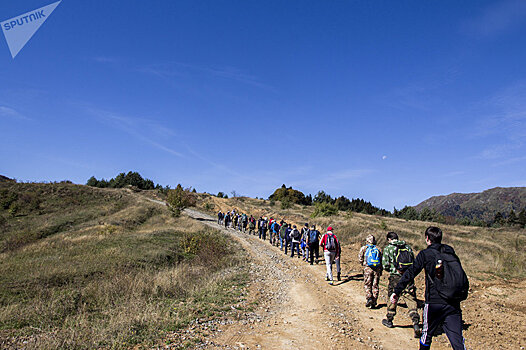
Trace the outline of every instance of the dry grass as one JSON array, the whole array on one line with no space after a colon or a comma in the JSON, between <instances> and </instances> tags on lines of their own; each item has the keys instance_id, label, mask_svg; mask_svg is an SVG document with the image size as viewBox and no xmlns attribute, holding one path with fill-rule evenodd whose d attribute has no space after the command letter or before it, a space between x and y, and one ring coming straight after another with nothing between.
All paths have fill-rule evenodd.
<instances>
[{"instance_id":1,"label":"dry grass","mask_svg":"<svg viewBox=\"0 0 526 350\"><path fill-rule=\"evenodd\" d=\"M365 242L365 237L370 233L376 236L380 247L386 245L385 236L388 231L395 231L417 251L425 248L424 232L427 227L432 225L441 227L444 233L444 243L452 245L461 259L465 268L470 275L481 279L486 278L488 274L508 278L526 278L526 230L515 228L485 228L455 225L448 225L429 222L413 221L354 213L341 212L335 216L311 219L310 216L315 208L296 205L289 209L282 210L278 201L272 207L268 201L246 198L222 199L205 195L200 195L199 205L203 207L207 202L213 209L209 211L237 209L257 217L262 216L278 218L302 226L306 222L317 224L318 228L325 228L330 225L334 227L337 235L344 244L360 245Z\"/></svg>"},{"instance_id":2,"label":"dry grass","mask_svg":"<svg viewBox=\"0 0 526 350\"><path fill-rule=\"evenodd\" d=\"M21 193L35 191L43 199L38 208L22 209L21 216L12 217L8 213L0 211L5 220L0 238L3 248L0 258L0 347L19 348L25 340L25 348L128 348L134 344L151 344L165 332L178 329L197 317L212 315L226 308L238 297L227 286L244 283L244 272L239 263L239 247L235 247L220 234L186 217L173 218L167 208L149 202L126 190L97 189L65 184L10 184L12 190ZM52 227L51 234L41 235L42 227ZM64 198L77 198L73 202Z\"/></svg>"}]
</instances>

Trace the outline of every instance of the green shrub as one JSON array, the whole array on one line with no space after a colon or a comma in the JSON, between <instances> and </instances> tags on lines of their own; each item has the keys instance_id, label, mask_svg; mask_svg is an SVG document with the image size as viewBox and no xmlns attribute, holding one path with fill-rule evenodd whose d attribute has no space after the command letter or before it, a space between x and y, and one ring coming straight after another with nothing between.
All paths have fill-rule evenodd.
<instances>
[{"instance_id":1,"label":"green shrub","mask_svg":"<svg viewBox=\"0 0 526 350\"><path fill-rule=\"evenodd\" d=\"M311 215L312 218L319 217L326 217L335 215L339 212L336 206L332 204L326 203L316 203L314 212Z\"/></svg>"},{"instance_id":2,"label":"green shrub","mask_svg":"<svg viewBox=\"0 0 526 350\"><path fill-rule=\"evenodd\" d=\"M195 206L196 202L195 196L192 194L190 189L183 189L179 183L175 189L168 192L167 198L167 202L174 216L179 216L182 210L188 207Z\"/></svg>"},{"instance_id":3,"label":"green shrub","mask_svg":"<svg viewBox=\"0 0 526 350\"><path fill-rule=\"evenodd\" d=\"M292 208L292 202L290 200L286 199L281 201L281 209L288 209Z\"/></svg>"}]
</instances>

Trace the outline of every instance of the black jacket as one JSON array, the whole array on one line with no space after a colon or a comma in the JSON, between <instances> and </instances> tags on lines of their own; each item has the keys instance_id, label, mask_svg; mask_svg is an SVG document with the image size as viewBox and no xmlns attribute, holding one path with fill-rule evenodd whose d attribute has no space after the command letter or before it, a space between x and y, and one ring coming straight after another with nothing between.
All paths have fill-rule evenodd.
<instances>
[{"instance_id":1,"label":"black jacket","mask_svg":"<svg viewBox=\"0 0 526 350\"><path fill-rule=\"evenodd\" d=\"M400 295L409 283L424 269L426 277L425 282L426 287L425 296L425 302L431 304L442 304L451 305L451 303L441 297L431 281L432 281L435 276L437 258L437 254L442 248L442 251L456 256L453 248L447 245L437 243L433 243L418 254L412 266L407 269L401 278L394 290L395 295Z\"/></svg>"}]
</instances>

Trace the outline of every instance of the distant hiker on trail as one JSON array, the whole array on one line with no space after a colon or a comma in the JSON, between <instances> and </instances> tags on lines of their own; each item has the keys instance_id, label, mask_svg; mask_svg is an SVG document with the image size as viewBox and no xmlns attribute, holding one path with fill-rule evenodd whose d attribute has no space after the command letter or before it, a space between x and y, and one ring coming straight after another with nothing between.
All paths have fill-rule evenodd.
<instances>
[{"instance_id":1,"label":"distant hiker on trail","mask_svg":"<svg viewBox=\"0 0 526 350\"><path fill-rule=\"evenodd\" d=\"M291 235L291 257L294 257L294 252L296 248L297 253L297 257L300 258L300 248L299 246L301 238L301 234L296 225L293 225L293 228L290 235Z\"/></svg>"},{"instance_id":2,"label":"distant hiker on trail","mask_svg":"<svg viewBox=\"0 0 526 350\"><path fill-rule=\"evenodd\" d=\"M323 236L320 242L320 246L324 248L324 255L327 269L326 280L331 282L329 283L334 286L334 280L332 270L332 265L337 257L339 259L339 253L341 252L340 248L339 243L336 236L333 232L332 233L333 229L330 225L327 229L327 233ZM338 268L339 263L336 267Z\"/></svg>"},{"instance_id":3,"label":"distant hiker on trail","mask_svg":"<svg viewBox=\"0 0 526 350\"><path fill-rule=\"evenodd\" d=\"M302 251L302 259L307 262L308 262L309 253L308 240L308 234L309 232L308 223L305 223L304 227L302 229L301 234L301 238L300 247Z\"/></svg>"},{"instance_id":4,"label":"distant hiker on trail","mask_svg":"<svg viewBox=\"0 0 526 350\"><path fill-rule=\"evenodd\" d=\"M338 241L338 250L335 257L334 262L336 266L337 276L337 280L340 281L341 281L341 263L340 265L341 259L341 246Z\"/></svg>"},{"instance_id":5,"label":"distant hiker on trail","mask_svg":"<svg viewBox=\"0 0 526 350\"><path fill-rule=\"evenodd\" d=\"M460 302L468 298L469 282L458 257L449 245L441 244L443 234L440 228L431 226L425 230L425 239L428 247L418 254L412 266L408 268L396 286L391 297L391 302L396 304L403 291L424 268L425 272L425 304L423 316L423 331L420 340L420 350L429 350L432 342L432 338L438 326L442 324L453 350L465 350L464 339L462 333L462 314L460 306Z\"/></svg>"},{"instance_id":6,"label":"distant hiker on trail","mask_svg":"<svg viewBox=\"0 0 526 350\"><path fill-rule=\"evenodd\" d=\"M216 222L220 225L221 225L223 220L224 215L220 210L217 215L218 217L218 222Z\"/></svg>"},{"instance_id":7,"label":"distant hiker on trail","mask_svg":"<svg viewBox=\"0 0 526 350\"><path fill-rule=\"evenodd\" d=\"M266 240L266 234L268 226L267 220L265 216L264 218L261 218L259 224L259 238L263 240Z\"/></svg>"},{"instance_id":8,"label":"distant hiker on trail","mask_svg":"<svg viewBox=\"0 0 526 350\"><path fill-rule=\"evenodd\" d=\"M274 219L271 217L268 225L269 241L271 245L272 245L274 238L274 233L273 229L274 225Z\"/></svg>"},{"instance_id":9,"label":"distant hiker on trail","mask_svg":"<svg viewBox=\"0 0 526 350\"><path fill-rule=\"evenodd\" d=\"M280 229L280 234L279 232L280 238L280 250L283 250L283 248L286 243L286 232L288 228L288 227L287 223L282 220L281 222Z\"/></svg>"},{"instance_id":10,"label":"distant hiker on trail","mask_svg":"<svg viewBox=\"0 0 526 350\"><path fill-rule=\"evenodd\" d=\"M285 243L285 248L284 252L286 256L287 254L287 250L290 245L291 247L291 235L290 235L292 231L291 224L288 224L286 229L285 232L285 236L284 241L285 239L284 245Z\"/></svg>"},{"instance_id":11,"label":"distant hiker on trail","mask_svg":"<svg viewBox=\"0 0 526 350\"><path fill-rule=\"evenodd\" d=\"M248 223L248 218L246 214L244 213L242 216L242 226L243 232L246 232Z\"/></svg>"},{"instance_id":12,"label":"distant hiker on trail","mask_svg":"<svg viewBox=\"0 0 526 350\"><path fill-rule=\"evenodd\" d=\"M224 225L225 229L229 227L228 226L230 221L230 212L227 212L224 216Z\"/></svg>"},{"instance_id":13,"label":"distant hiker on trail","mask_svg":"<svg viewBox=\"0 0 526 350\"><path fill-rule=\"evenodd\" d=\"M237 228L237 224L239 220L239 216L238 214L234 214L234 226L232 228L235 230Z\"/></svg>"},{"instance_id":14,"label":"distant hiker on trail","mask_svg":"<svg viewBox=\"0 0 526 350\"><path fill-rule=\"evenodd\" d=\"M314 223L308 233L308 241L307 243L309 248L310 260L310 264L313 265L314 260L314 256L316 256L316 264L318 264L319 256L319 238L320 234L318 230L316 230L316 225L315 227Z\"/></svg>"},{"instance_id":15,"label":"distant hiker on trail","mask_svg":"<svg viewBox=\"0 0 526 350\"><path fill-rule=\"evenodd\" d=\"M255 218L251 215L249 219L249 234L255 235L256 222Z\"/></svg>"},{"instance_id":16,"label":"distant hiker on trail","mask_svg":"<svg viewBox=\"0 0 526 350\"><path fill-rule=\"evenodd\" d=\"M386 237L389 244L384 248L382 260L383 269L390 273L388 287L388 299L394 292L395 288L400 280L403 273L413 265L414 255L410 246L398 238L398 234L394 232L388 232ZM419 323L420 319L417 310L416 288L414 284L414 278L406 282L404 290L400 290L398 295L403 297L409 310L409 315L413 323L414 334L417 339L421 334ZM387 314L385 319L382 320L382 324L389 328L393 328L393 320L396 313L397 303L393 303L388 300Z\"/></svg>"},{"instance_id":17,"label":"distant hiker on trail","mask_svg":"<svg viewBox=\"0 0 526 350\"><path fill-rule=\"evenodd\" d=\"M376 238L372 235L368 235L366 238L366 245L362 246L359 252L358 257L360 263L364 268L364 285L366 301L366 306L372 309L376 308L379 291L379 282L382 272L382 255L376 244Z\"/></svg>"},{"instance_id":18,"label":"distant hiker on trail","mask_svg":"<svg viewBox=\"0 0 526 350\"><path fill-rule=\"evenodd\" d=\"M271 245L277 244L275 245L277 246L280 229L280 226L278 222L276 221L275 220L271 228L271 229L273 233L272 236Z\"/></svg>"}]
</instances>

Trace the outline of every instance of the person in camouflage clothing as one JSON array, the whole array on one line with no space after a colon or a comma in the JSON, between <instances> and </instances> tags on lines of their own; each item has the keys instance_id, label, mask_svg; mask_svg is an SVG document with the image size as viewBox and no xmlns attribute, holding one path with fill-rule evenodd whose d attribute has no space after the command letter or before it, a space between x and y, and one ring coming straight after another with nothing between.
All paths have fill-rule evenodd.
<instances>
[{"instance_id":1,"label":"person in camouflage clothing","mask_svg":"<svg viewBox=\"0 0 526 350\"><path fill-rule=\"evenodd\" d=\"M364 285L366 300L366 306L372 309L376 308L379 291L379 282L382 272L382 267L381 263L382 259L382 253L376 248L376 240L374 236L370 234L366 239L366 245L362 246L359 252L358 257L360 263L364 268L363 274L364 276ZM371 250L375 248L378 253L377 262L378 260L377 266L368 261L366 253L370 254ZM371 248L369 252L367 248Z\"/></svg>"},{"instance_id":2,"label":"person in camouflage clothing","mask_svg":"<svg viewBox=\"0 0 526 350\"><path fill-rule=\"evenodd\" d=\"M382 319L382 324L389 328L393 328L393 320L396 313L397 303L391 303L389 298L394 292L396 286L400 280L402 275L405 270L401 265L401 256L411 256L411 265L414 260L414 256L411 248L405 241L399 240L397 233L393 232L388 232L387 237L388 245L384 248L382 261L383 269L390 273L388 287L388 303L386 319ZM400 295L404 300L409 310L409 315L413 323L414 334L415 338L419 338L421 334L419 323L420 319L417 309L416 287L413 279L407 286ZM406 258L405 263L410 265ZM397 261L397 255L400 256Z\"/></svg>"}]
</instances>

